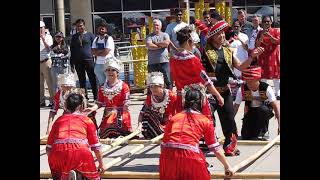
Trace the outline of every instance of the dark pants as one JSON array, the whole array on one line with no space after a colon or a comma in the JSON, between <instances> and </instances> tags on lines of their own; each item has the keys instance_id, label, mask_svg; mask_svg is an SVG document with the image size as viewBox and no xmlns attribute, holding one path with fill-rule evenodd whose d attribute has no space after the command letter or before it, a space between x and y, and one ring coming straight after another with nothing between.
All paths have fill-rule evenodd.
<instances>
[{"instance_id":1,"label":"dark pants","mask_svg":"<svg viewBox=\"0 0 320 180\"><path fill-rule=\"evenodd\" d=\"M87 97L86 78L86 73L87 73L91 86L92 91L95 101L97 98L98 91L97 89L97 85L96 76L94 72L94 61L92 60L81 60L76 63L75 62L75 67L79 80L80 88L84 88L86 92L86 97Z\"/></svg>"},{"instance_id":2,"label":"dark pants","mask_svg":"<svg viewBox=\"0 0 320 180\"><path fill-rule=\"evenodd\" d=\"M164 77L165 88L168 89L172 90L172 84L170 74L170 66L169 62L164 62L166 63L153 64L149 64L148 67L148 73L153 72L162 72Z\"/></svg>"},{"instance_id":3,"label":"dark pants","mask_svg":"<svg viewBox=\"0 0 320 180\"><path fill-rule=\"evenodd\" d=\"M263 105L259 107L250 107L245 115L243 119L243 122L241 132L242 139L248 140L257 139L259 135L260 136L264 136L266 132L268 132L269 121L274 115L270 106Z\"/></svg>"},{"instance_id":4,"label":"dark pants","mask_svg":"<svg viewBox=\"0 0 320 180\"><path fill-rule=\"evenodd\" d=\"M225 142L223 146L225 149L225 146L229 145L232 140L231 141L232 134L236 135L237 137L237 129L236 124L234 119L233 100L233 99L232 95L228 89L226 92L220 93L221 95L224 99L224 104L222 107L217 104L214 105L212 112L212 114L214 113L215 109L218 111L218 114L222 128L223 133L225 138Z\"/></svg>"}]
</instances>

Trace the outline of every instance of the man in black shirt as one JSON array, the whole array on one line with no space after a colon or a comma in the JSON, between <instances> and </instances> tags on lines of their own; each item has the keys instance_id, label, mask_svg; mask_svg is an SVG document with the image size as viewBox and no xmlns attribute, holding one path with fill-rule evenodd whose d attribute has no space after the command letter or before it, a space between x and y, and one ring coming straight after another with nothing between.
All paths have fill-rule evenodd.
<instances>
[{"instance_id":1,"label":"man in black shirt","mask_svg":"<svg viewBox=\"0 0 320 180\"><path fill-rule=\"evenodd\" d=\"M70 62L72 71L74 72L74 67L76 71L79 79L80 87L80 88L84 88L86 91L86 97L88 100L88 96L86 86L86 72L87 74L90 82L93 95L95 101L97 98L97 94L98 94L96 78L94 71L94 61L91 49L91 47L95 37L91 32L87 32L85 26L85 22L83 19L79 19L76 21L77 33L72 36L70 49L71 47L71 57Z\"/></svg>"},{"instance_id":2,"label":"man in black shirt","mask_svg":"<svg viewBox=\"0 0 320 180\"><path fill-rule=\"evenodd\" d=\"M221 124L225 140L223 147L227 156L232 156L237 155L240 153L237 147L237 137L238 137L236 125L234 118L233 107L233 100L229 85L228 86L229 77L236 78L233 71L233 67L241 71L247 68L251 63L254 58L259 55L263 52L263 48L258 48L252 51L247 60L242 63L240 61L237 57L233 55L231 51L228 47L224 47L223 44L225 44L225 32L229 26L225 21L219 21L211 27L209 31L207 36L208 40L206 45L203 64L209 76L216 77L217 80L214 84L216 88L224 99L224 106L216 106Z\"/></svg>"}]
</instances>

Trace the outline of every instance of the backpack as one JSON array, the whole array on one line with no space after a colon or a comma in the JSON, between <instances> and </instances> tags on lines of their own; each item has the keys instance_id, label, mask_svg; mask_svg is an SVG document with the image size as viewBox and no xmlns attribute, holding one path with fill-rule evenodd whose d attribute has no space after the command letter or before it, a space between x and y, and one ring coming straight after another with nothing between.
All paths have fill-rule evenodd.
<instances>
[{"instance_id":1,"label":"backpack","mask_svg":"<svg viewBox=\"0 0 320 180\"><path fill-rule=\"evenodd\" d=\"M117 45L113 45L115 46L114 49L114 57L118 57L120 55L119 50ZM110 36L106 34L105 38L104 39L104 43L106 46L107 41L109 37ZM97 36L94 40L96 44L96 48L98 45L98 40L99 36Z\"/></svg>"}]
</instances>

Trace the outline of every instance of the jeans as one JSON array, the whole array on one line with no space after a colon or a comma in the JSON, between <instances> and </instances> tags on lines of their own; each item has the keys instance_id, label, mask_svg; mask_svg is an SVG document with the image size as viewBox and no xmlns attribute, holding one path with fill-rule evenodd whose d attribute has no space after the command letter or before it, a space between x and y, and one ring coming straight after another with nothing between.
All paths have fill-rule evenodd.
<instances>
[{"instance_id":1,"label":"jeans","mask_svg":"<svg viewBox=\"0 0 320 180\"><path fill-rule=\"evenodd\" d=\"M162 72L164 77L165 88L172 90L172 84L170 74L170 66L169 62L163 62L165 63L153 64L149 64L148 67L148 73L153 72L157 72L155 71Z\"/></svg>"},{"instance_id":2,"label":"jeans","mask_svg":"<svg viewBox=\"0 0 320 180\"><path fill-rule=\"evenodd\" d=\"M104 66L106 65L102 64L95 64L94 71L97 78L100 86L106 81L106 77L104 69Z\"/></svg>"},{"instance_id":3,"label":"jeans","mask_svg":"<svg viewBox=\"0 0 320 180\"><path fill-rule=\"evenodd\" d=\"M52 65L51 69L52 85L52 86L54 90L54 92L56 92L58 87L57 83L58 79L57 79L59 74L65 74L69 72L69 71L68 67L53 67Z\"/></svg>"}]
</instances>

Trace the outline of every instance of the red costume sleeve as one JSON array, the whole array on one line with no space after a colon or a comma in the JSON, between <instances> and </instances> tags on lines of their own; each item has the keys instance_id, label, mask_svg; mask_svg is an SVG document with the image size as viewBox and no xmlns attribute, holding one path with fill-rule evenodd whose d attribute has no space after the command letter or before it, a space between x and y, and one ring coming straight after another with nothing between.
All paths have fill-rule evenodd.
<instances>
[{"instance_id":1,"label":"red costume sleeve","mask_svg":"<svg viewBox=\"0 0 320 180\"><path fill-rule=\"evenodd\" d=\"M101 145L98 138L97 133L96 127L92 120L90 118L86 118L85 123L86 121L87 127L87 137L89 144L90 145L92 150L95 151L100 149L101 147Z\"/></svg>"},{"instance_id":2,"label":"red costume sleeve","mask_svg":"<svg viewBox=\"0 0 320 180\"><path fill-rule=\"evenodd\" d=\"M48 137L47 144L47 148L51 148L51 147L54 142L55 132L56 134L55 130L56 132L56 124L55 122L52 126L51 130Z\"/></svg>"},{"instance_id":3,"label":"red costume sleeve","mask_svg":"<svg viewBox=\"0 0 320 180\"><path fill-rule=\"evenodd\" d=\"M123 100L123 104L129 105L130 101L130 91L129 86L125 83L123 81L123 86L121 94Z\"/></svg>"},{"instance_id":4,"label":"red costume sleeve","mask_svg":"<svg viewBox=\"0 0 320 180\"><path fill-rule=\"evenodd\" d=\"M220 144L216 138L215 133L214 127L213 125L213 121L210 120L204 116L203 119L204 125L203 130L205 141L208 146L209 150L214 152L218 148L220 147Z\"/></svg>"},{"instance_id":5,"label":"red costume sleeve","mask_svg":"<svg viewBox=\"0 0 320 180\"><path fill-rule=\"evenodd\" d=\"M273 33L272 36L277 39L276 43L274 44L279 45L280 45L280 30L278 29L273 29Z\"/></svg>"},{"instance_id":6,"label":"red costume sleeve","mask_svg":"<svg viewBox=\"0 0 320 180\"><path fill-rule=\"evenodd\" d=\"M103 88L103 86L100 86L99 90L98 91L98 97L97 101L101 103L104 103Z\"/></svg>"}]
</instances>

